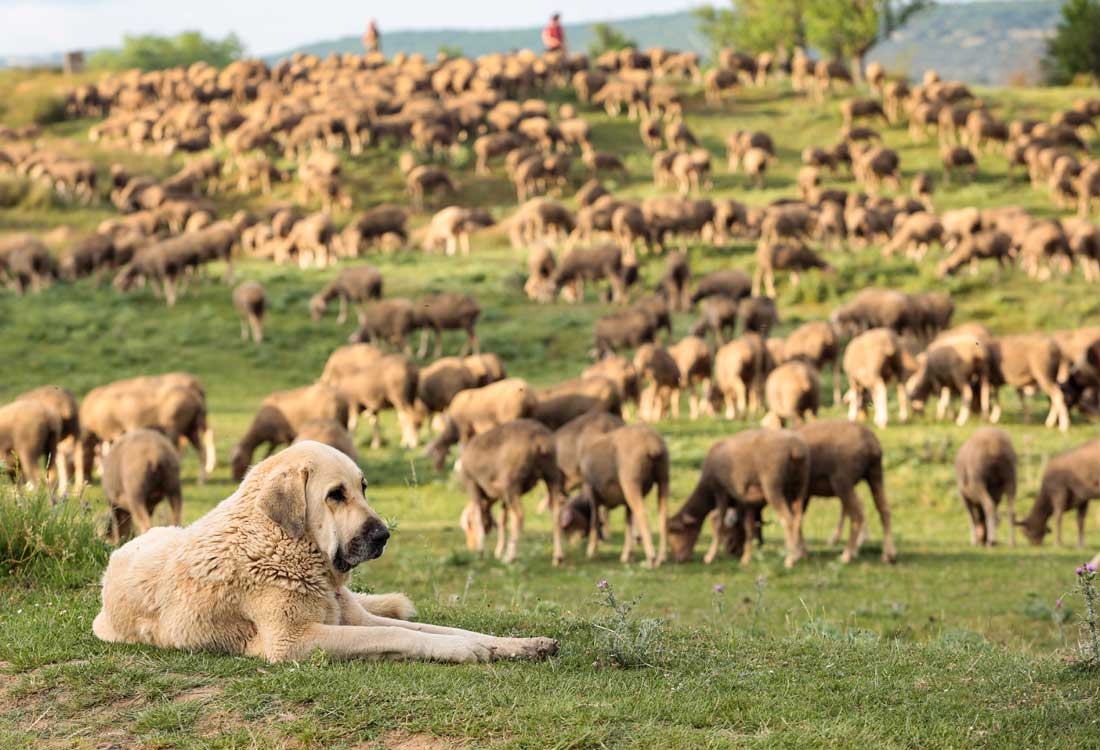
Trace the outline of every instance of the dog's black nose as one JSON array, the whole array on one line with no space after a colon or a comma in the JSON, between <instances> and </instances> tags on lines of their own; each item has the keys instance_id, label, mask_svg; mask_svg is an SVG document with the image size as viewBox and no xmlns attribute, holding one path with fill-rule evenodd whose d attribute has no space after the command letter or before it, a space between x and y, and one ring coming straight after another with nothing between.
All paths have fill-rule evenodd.
<instances>
[{"instance_id":1,"label":"dog's black nose","mask_svg":"<svg viewBox=\"0 0 1100 750\"><path fill-rule=\"evenodd\" d=\"M374 522L366 532L364 536L366 542L367 554L367 559L375 559L381 555L390 536L390 532L387 526L381 522Z\"/></svg>"}]
</instances>

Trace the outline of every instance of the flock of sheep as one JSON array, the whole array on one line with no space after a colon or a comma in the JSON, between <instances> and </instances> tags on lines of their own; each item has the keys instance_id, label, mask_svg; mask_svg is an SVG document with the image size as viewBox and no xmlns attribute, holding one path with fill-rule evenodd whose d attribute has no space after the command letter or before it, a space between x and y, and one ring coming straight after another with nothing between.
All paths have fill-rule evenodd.
<instances>
[{"instance_id":1,"label":"flock of sheep","mask_svg":"<svg viewBox=\"0 0 1100 750\"><path fill-rule=\"evenodd\" d=\"M826 253L872 243L921 263L939 245L941 277L992 260L1042 279L1080 269L1087 281L1100 280L1100 229L1087 219L1100 195L1100 162L1089 160L1083 134L1100 114L1100 100L1083 101L1047 121L1002 121L964 86L929 74L919 86L888 80L878 65L865 71L872 97L843 99L837 142L804 149L796 195L760 207L708 196L713 158L683 119L683 77L701 82L710 107L741 86L764 86L781 74L822 103L826 92L851 85L852 74L840 63L724 52L705 74L691 53L626 50L601 56L521 53L429 61L420 56L295 56L272 67L256 61L119 75L71 92L73 115L103 118L89 131L92 141L143 151L196 154L178 173L159 179L112 166L106 192L93 163L41 145L35 132L0 129L0 163L73 199L108 198L120 213L55 256L40 239L25 233L0 239L0 277L18 292L109 272L119 293L149 282L172 306L181 286L210 262L223 261L231 284L235 255L314 266L416 243L426 252L470 253L472 234L497 223L528 257L527 297L541 303L584 300L586 283L623 308L594 322L594 364L569 381L541 390L507 374L499 356L482 353L475 328L482 308L471 296L454 292L413 299L385 297L382 274L370 264L346 265L309 303L317 322L336 299L341 323L354 306L359 324L350 344L333 351L315 384L269 394L229 457L234 478L242 478L257 450L314 438L356 457L355 429L362 414L372 426L372 447L381 445L380 412L395 410L404 448L418 448L425 428L434 429L427 451L440 470L454 445L462 446L458 468L471 499L461 522L473 550L497 527L496 556L514 560L523 524L523 495L542 481L554 520L554 563L563 561L563 536L582 533L594 555L612 507L626 506L625 561L639 539L648 564L687 559L708 516L714 527L707 563L723 549L748 561L767 506L782 525L788 566L805 554L801 523L810 497L839 497L843 509L833 542L850 526L843 560L854 558L867 532L856 484L867 482L884 530L883 559L896 559L879 440L860 421L869 409L879 429L889 423L888 388L896 387L899 420L937 398L937 418L999 420L1001 386L1016 388L1025 406L1036 391L1050 400L1046 426L1068 430L1072 408L1092 416L1100 407L1100 328L997 336L975 322L952 326L954 307L949 295L864 287L823 319L777 338L776 274L833 273ZM188 441L201 454L199 482L216 465L203 385L193 375L175 373L115 382L90 391L79 404L67 390L45 385L0 408L0 449L29 481L39 481L43 461L64 492L70 475L84 484L97 460L112 509L112 538L149 529L153 505L166 498L180 522L179 447ZM871 125L904 127L915 142L938 133L945 181L978 172L981 150L996 147L1077 217L1041 220L1016 207L935 212L933 176L919 172L908 195L881 196L883 185L901 193L900 157ZM1015 527L1016 457L1006 433L987 426L958 452L957 475L975 543L994 543L1002 496ZM721 412L729 419L763 418L763 428L744 430L712 446L683 508L669 513L669 451L655 424L679 411L685 390L692 420ZM1100 495L1100 440L1050 460L1031 513L1019 521L1031 542L1041 542L1053 515L1060 543L1062 513L1077 510L1081 545L1087 501ZM656 196L634 201L609 192L600 177L628 171L619 155L594 147L591 126L571 103L550 107L539 94L565 88L582 104L639 119L640 144L651 151ZM335 150L354 153L396 143L410 205L382 204L361 211L339 228L330 211L356 203ZM471 144L478 175L491 176L500 161L520 205L498 221L485 208L451 205L461 181L442 161L465 143ZM746 173L748 187L763 186L778 151L767 132L736 131L727 138L726 169ZM729 269L693 276L685 243L723 244L733 238L756 240L755 274ZM300 183L299 203L219 217L218 191L263 191L292 178ZM262 342L267 299L261 284L245 280L232 293L243 337ZM817 422L824 369L831 369L832 403L848 406L849 422ZM666 266L653 295L635 295L645 254L664 254ZM673 342L672 313L698 310L691 334ZM443 330L468 336L459 357L441 357ZM435 334L435 362L419 366L408 341L421 330L420 360ZM849 170L862 192L824 186L839 168ZM653 544L645 498L656 487L658 545ZM409 224L431 201L445 204L414 231ZM575 212L557 199L578 181Z\"/></svg>"}]
</instances>

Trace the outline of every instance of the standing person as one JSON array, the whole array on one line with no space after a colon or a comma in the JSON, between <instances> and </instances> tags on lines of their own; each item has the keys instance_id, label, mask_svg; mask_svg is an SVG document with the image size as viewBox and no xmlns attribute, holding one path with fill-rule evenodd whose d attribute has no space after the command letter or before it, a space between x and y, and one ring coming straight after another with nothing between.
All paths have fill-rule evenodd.
<instances>
[{"instance_id":1,"label":"standing person","mask_svg":"<svg viewBox=\"0 0 1100 750\"><path fill-rule=\"evenodd\" d=\"M369 19L367 30L363 36L362 40L365 48L368 53L372 53L380 51L381 41L381 37L374 18Z\"/></svg>"},{"instance_id":2,"label":"standing person","mask_svg":"<svg viewBox=\"0 0 1100 750\"><path fill-rule=\"evenodd\" d=\"M564 32L560 22L560 13L554 13L549 22L542 32L542 41L547 52L551 52L564 51L565 47Z\"/></svg>"}]
</instances>

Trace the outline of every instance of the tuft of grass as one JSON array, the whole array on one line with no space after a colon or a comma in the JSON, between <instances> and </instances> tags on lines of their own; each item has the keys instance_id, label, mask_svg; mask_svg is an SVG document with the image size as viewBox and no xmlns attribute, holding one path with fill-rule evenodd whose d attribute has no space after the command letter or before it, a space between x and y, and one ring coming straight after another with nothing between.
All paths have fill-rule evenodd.
<instances>
[{"instance_id":1,"label":"tuft of grass","mask_svg":"<svg viewBox=\"0 0 1100 750\"><path fill-rule=\"evenodd\" d=\"M90 509L74 500L54 504L45 490L27 491L10 486L0 488L0 579L15 578L32 581L41 586L70 587L85 584L100 574L110 554L110 547L100 538Z\"/></svg>"},{"instance_id":2,"label":"tuft of grass","mask_svg":"<svg viewBox=\"0 0 1100 750\"><path fill-rule=\"evenodd\" d=\"M599 633L598 644L610 666L625 669L644 667L654 667L663 649L663 622L655 618L637 618L632 614L638 599L622 600L616 596L610 583L605 579L600 581L597 587L601 594L599 603L609 611L602 621L592 623Z\"/></svg>"}]
</instances>

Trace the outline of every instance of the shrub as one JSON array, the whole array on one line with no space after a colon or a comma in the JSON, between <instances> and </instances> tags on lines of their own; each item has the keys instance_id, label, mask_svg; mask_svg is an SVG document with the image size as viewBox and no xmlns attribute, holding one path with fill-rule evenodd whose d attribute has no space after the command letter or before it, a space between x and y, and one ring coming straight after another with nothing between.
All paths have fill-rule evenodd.
<instances>
[{"instance_id":1,"label":"shrub","mask_svg":"<svg viewBox=\"0 0 1100 750\"><path fill-rule=\"evenodd\" d=\"M32 99L27 106L29 113L30 120L35 124L44 126L64 121L67 116L67 110L66 99L59 95L41 95Z\"/></svg>"},{"instance_id":2,"label":"shrub","mask_svg":"<svg viewBox=\"0 0 1100 750\"><path fill-rule=\"evenodd\" d=\"M72 498L54 504L46 490L26 491L8 485L0 488L0 578L25 578L34 580L41 585L66 587L82 585L97 578L106 563L112 549L97 533L92 512L88 506Z\"/></svg>"}]
</instances>

